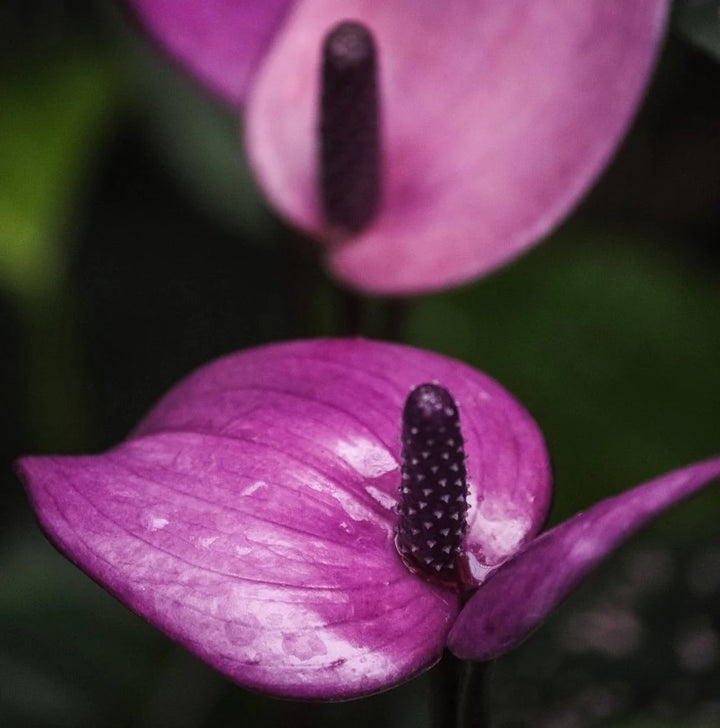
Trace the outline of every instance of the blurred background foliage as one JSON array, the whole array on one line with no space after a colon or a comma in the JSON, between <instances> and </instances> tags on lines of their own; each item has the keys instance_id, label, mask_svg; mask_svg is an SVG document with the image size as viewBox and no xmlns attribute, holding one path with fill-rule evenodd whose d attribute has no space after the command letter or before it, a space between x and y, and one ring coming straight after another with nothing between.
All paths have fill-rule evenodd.
<instances>
[{"instance_id":1,"label":"blurred background foliage","mask_svg":"<svg viewBox=\"0 0 720 728\"><path fill-rule=\"evenodd\" d=\"M240 141L239 122L176 72L109 1L3 0L0 13L0 482L0 725L8 728L266 726L426 725L434 673L378 697L343 705L305 706L276 701L239 689L183 652L126 610L52 550L40 534L11 466L24 452L76 452L103 449L124 436L156 398L189 369L228 351L294 336L337 334L347 322L348 297L324 275L308 243L271 216L250 177ZM495 376L527 404L545 431L554 460L557 486L552 522L645 479L720 450L720 255L720 16L714 0L678 2L663 57L641 114L613 163L582 205L553 237L515 264L472 286L412 302L369 301L361 328L461 358ZM494 726L660 728L720 726L720 495L716 487L646 531L618 554L527 644L492 667L488 695ZM404 315L404 331L389 330L382 320L389 308Z\"/></svg>"}]
</instances>

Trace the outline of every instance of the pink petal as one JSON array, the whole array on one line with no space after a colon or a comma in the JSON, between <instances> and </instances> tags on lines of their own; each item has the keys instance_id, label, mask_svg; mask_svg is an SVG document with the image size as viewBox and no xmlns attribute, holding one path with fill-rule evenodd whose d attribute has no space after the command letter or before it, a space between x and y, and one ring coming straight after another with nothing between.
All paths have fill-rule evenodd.
<instances>
[{"instance_id":1,"label":"pink petal","mask_svg":"<svg viewBox=\"0 0 720 728\"><path fill-rule=\"evenodd\" d=\"M176 432L135 439L98 458L26 458L20 465L44 529L61 551L131 608L205 661L245 686L287 697L337 699L356 697L394 685L438 660L457 606L454 594L430 587L403 568L393 549L393 523L370 505L340 490L329 475L306 462L304 452L289 454L270 445L241 439Z\"/></svg>"},{"instance_id":2,"label":"pink petal","mask_svg":"<svg viewBox=\"0 0 720 728\"><path fill-rule=\"evenodd\" d=\"M411 0L307 0L298 4L277 36L259 72L248 103L247 140L252 162L269 198L287 219L321 238L326 237L317 197L318 58L322 37L335 22L348 18L362 21L374 32L379 46L384 139L384 204L376 220L365 232L328 250L330 269L346 283L369 292L416 293L465 282L510 260L541 238L567 214L604 166L625 131L642 95L665 26L667 0L521 0L510 3L493 0L456 0L446 3Z\"/></svg>"},{"instance_id":3,"label":"pink petal","mask_svg":"<svg viewBox=\"0 0 720 728\"><path fill-rule=\"evenodd\" d=\"M356 339L352 340L321 340L269 346L235 354L208 365L179 384L150 412L135 435L177 429L210 432L233 437L255 432L285 446L312 448L321 463L332 457L347 463L368 479L358 487L372 492L387 508L395 504L399 479L401 411L410 388L435 379L452 393L458 403L466 447L470 496L468 547L475 558L471 561L478 581L485 575L482 565L494 565L505 559L542 528L549 506L551 479L548 455L540 431L528 413L506 390L482 373L455 360L413 348Z\"/></svg>"},{"instance_id":4,"label":"pink petal","mask_svg":"<svg viewBox=\"0 0 720 728\"><path fill-rule=\"evenodd\" d=\"M458 656L465 659L488 660L507 652L526 639L590 572L606 557L641 527L664 510L692 495L720 476L720 457L673 472L618 496L607 499L539 537L517 556L499 568L468 602L449 634L448 646Z\"/></svg>"},{"instance_id":5,"label":"pink petal","mask_svg":"<svg viewBox=\"0 0 720 728\"><path fill-rule=\"evenodd\" d=\"M226 357L197 371L167 394L126 443L103 455L90 457L25 458L19 466L44 530L65 554L124 602L177 641L243 685L289 697L339 699L371 693L400 682L438 660L459 606L455 592L430 585L403 567L394 547L401 409L410 386L435 378L446 384L460 402L475 497L484 496L472 522L470 538L475 561L503 558L538 529L547 509L549 490L547 458L540 434L527 413L491 379L455 361L410 348L357 340L299 342L265 347Z\"/></svg>"},{"instance_id":6,"label":"pink petal","mask_svg":"<svg viewBox=\"0 0 720 728\"><path fill-rule=\"evenodd\" d=\"M127 0L141 21L176 60L185 66L214 92L225 100L235 105L242 103L254 71L280 23L292 5L294 0Z\"/></svg>"}]
</instances>

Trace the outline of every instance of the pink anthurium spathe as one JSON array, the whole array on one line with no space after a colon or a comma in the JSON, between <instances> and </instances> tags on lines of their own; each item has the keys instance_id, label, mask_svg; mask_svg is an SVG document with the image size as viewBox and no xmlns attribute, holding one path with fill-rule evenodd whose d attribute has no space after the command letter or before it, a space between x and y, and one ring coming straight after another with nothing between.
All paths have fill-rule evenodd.
<instances>
[{"instance_id":1,"label":"pink anthurium spathe","mask_svg":"<svg viewBox=\"0 0 720 728\"><path fill-rule=\"evenodd\" d=\"M319 340L268 346L228 356L197 371L167 393L126 441L102 455L78 457L26 457L18 465L43 529L61 551L137 613L240 684L280 696L332 700L352 698L388 688L435 664L446 647L462 658L484 661L504 653L530 634L597 563L648 520L720 476L720 458L696 464L609 499L538 537L549 506L551 483L548 456L538 427L519 402L489 377L454 360L412 348L362 340ZM429 402L438 410L446 394L446 420L423 420ZM448 531L443 521L457 529L454 551L434 542ZM459 479L444 491L448 472Z\"/></svg>"},{"instance_id":2,"label":"pink anthurium spathe","mask_svg":"<svg viewBox=\"0 0 720 728\"><path fill-rule=\"evenodd\" d=\"M268 198L285 218L326 244L327 266L343 282L363 291L394 294L414 294L464 283L511 260L548 233L569 212L602 169L625 132L644 91L664 29L669 3L665 0L452 0L442 3L429 0L127 0L142 22L176 59L223 99L244 110L248 155ZM371 142L370 156L380 149L378 199L362 228L340 233L328 215L322 190L321 105L322 49L330 29L346 19L364 24L376 45L379 141ZM339 179L330 186L347 198L357 193L353 186L344 191L343 180L351 176L340 164ZM358 153L357 134L352 130L336 158ZM366 114L365 101L358 100L358 109Z\"/></svg>"}]
</instances>

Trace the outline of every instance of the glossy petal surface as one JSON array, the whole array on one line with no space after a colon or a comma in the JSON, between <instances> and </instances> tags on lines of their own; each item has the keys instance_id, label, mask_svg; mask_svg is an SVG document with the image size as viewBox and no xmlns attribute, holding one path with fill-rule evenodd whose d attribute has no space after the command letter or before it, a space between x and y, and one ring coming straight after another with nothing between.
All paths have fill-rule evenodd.
<instances>
[{"instance_id":1,"label":"glossy petal surface","mask_svg":"<svg viewBox=\"0 0 720 728\"><path fill-rule=\"evenodd\" d=\"M448 647L458 656L465 659L488 660L506 652L519 644L546 619L549 615L594 568L626 539L653 518L720 477L720 459L714 459L670 473L615 497L609 498L542 535L517 556L500 567L466 604L449 635Z\"/></svg>"},{"instance_id":2,"label":"glossy petal surface","mask_svg":"<svg viewBox=\"0 0 720 728\"><path fill-rule=\"evenodd\" d=\"M182 381L146 418L135 434L145 434L176 429L218 433L233 437L252 432L292 452L296 446L310 449L321 462L339 458L364 475L371 493L389 506L394 504L399 483L401 412L410 389L424 382L436 380L449 390L458 402L466 449L470 505L468 545L478 560L478 578L482 578L481 564L495 564L505 559L542 528L550 501L551 481L548 455L538 426L520 404L491 378L461 362L413 348L356 339L299 342L256 349L221 359Z\"/></svg>"},{"instance_id":3,"label":"glossy petal surface","mask_svg":"<svg viewBox=\"0 0 720 728\"><path fill-rule=\"evenodd\" d=\"M430 585L405 569L394 548L395 504L399 480L400 412L410 386L437 377L460 402L477 508L470 529L475 561L504 558L539 528L547 507L549 483L546 453L539 432L527 413L491 379L455 361L409 348L356 340L303 342L260 348L228 357L199 370L170 392L125 443L98 457L25 458L19 465L44 529L59 548L110 591L177 641L244 685L286 696L333 699L354 697L389 687L437 661L458 608L456 594ZM478 506L478 489L486 494Z\"/></svg>"},{"instance_id":4,"label":"glossy petal surface","mask_svg":"<svg viewBox=\"0 0 720 728\"><path fill-rule=\"evenodd\" d=\"M317 126L319 51L324 34L339 19L361 20L374 32L379 50L384 157L384 198L380 213L370 227L350 241L330 241L329 264L333 272L352 286L374 292L415 293L462 283L515 257L551 229L570 209L605 164L627 126L643 92L664 25L667 8L666 0L516 0L456 0L444 4L428 0L304 0L295 7L275 40L253 86L248 103L247 142L252 162L271 201L289 220L322 239L326 237L317 196Z\"/></svg>"},{"instance_id":5,"label":"glossy petal surface","mask_svg":"<svg viewBox=\"0 0 720 728\"><path fill-rule=\"evenodd\" d=\"M176 60L191 71L212 91L225 100L236 105L242 103L253 73L282 19L293 4L293 0L127 0L140 20Z\"/></svg>"}]
</instances>

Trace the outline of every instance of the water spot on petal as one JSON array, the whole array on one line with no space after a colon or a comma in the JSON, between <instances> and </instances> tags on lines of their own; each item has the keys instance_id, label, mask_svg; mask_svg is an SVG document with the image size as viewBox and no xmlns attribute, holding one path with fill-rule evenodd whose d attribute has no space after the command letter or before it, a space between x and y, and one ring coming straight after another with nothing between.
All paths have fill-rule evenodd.
<instances>
[{"instance_id":1,"label":"water spot on petal","mask_svg":"<svg viewBox=\"0 0 720 728\"><path fill-rule=\"evenodd\" d=\"M323 656L327 654L327 648L325 644L318 635L310 632L284 634L282 641L282 647L284 652L303 661L309 660L315 657Z\"/></svg>"},{"instance_id":2,"label":"water spot on petal","mask_svg":"<svg viewBox=\"0 0 720 728\"><path fill-rule=\"evenodd\" d=\"M204 549L209 549L212 544L217 541L218 537L213 535L209 535L205 536L201 536L196 539L197 545Z\"/></svg>"},{"instance_id":3,"label":"water spot on petal","mask_svg":"<svg viewBox=\"0 0 720 728\"><path fill-rule=\"evenodd\" d=\"M255 641L263 629L260 622L253 614L248 614L243 616L242 620L228 620L224 626L226 636L229 641L237 645L248 645Z\"/></svg>"},{"instance_id":4,"label":"water spot on petal","mask_svg":"<svg viewBox=\"0 0 720 728\"><path fill-rule=\"evenodd\" d=\"M152 515L146 515L144 518L144 525L146 529L152 532L160 530L164 528L168 525L169 521L168 519L160 516Z\"/></svg>"},{"instance_id":5,"label":"water spot on petal","mask_svg":"<svg viewBox=\"0 0 720 728\"><path fill-rule=\"evenodd\" d=\"M351 442L347 440L338 440L332 449L344 460L363 477L372 478L378 477L397 468L398 464L386 448L369 439L359 438Z\"/></svg>"},{"instance_id":6,"label":"water spot on petal","mask_svg":"<svg viewBox=\"0 0 720 728\"><path fill-rule=\"evenodd\" d=\"M268 484L263 481L257 481L245 487L240 493L240 495L246 497L253 496L258 497L264 500L268 498Z\"/></svg>"},{"instance_id":7,"label":"water spot on petal","mask_svg":"<svg viewBox=\"0 0 720 728\"><path fill-rule=\"evenodd\" d=\"M339 525L340 530L349 535L353 533L354 529L350 524L345 521L341 521L338 525Z\"/></svg>"}]
</instances>

